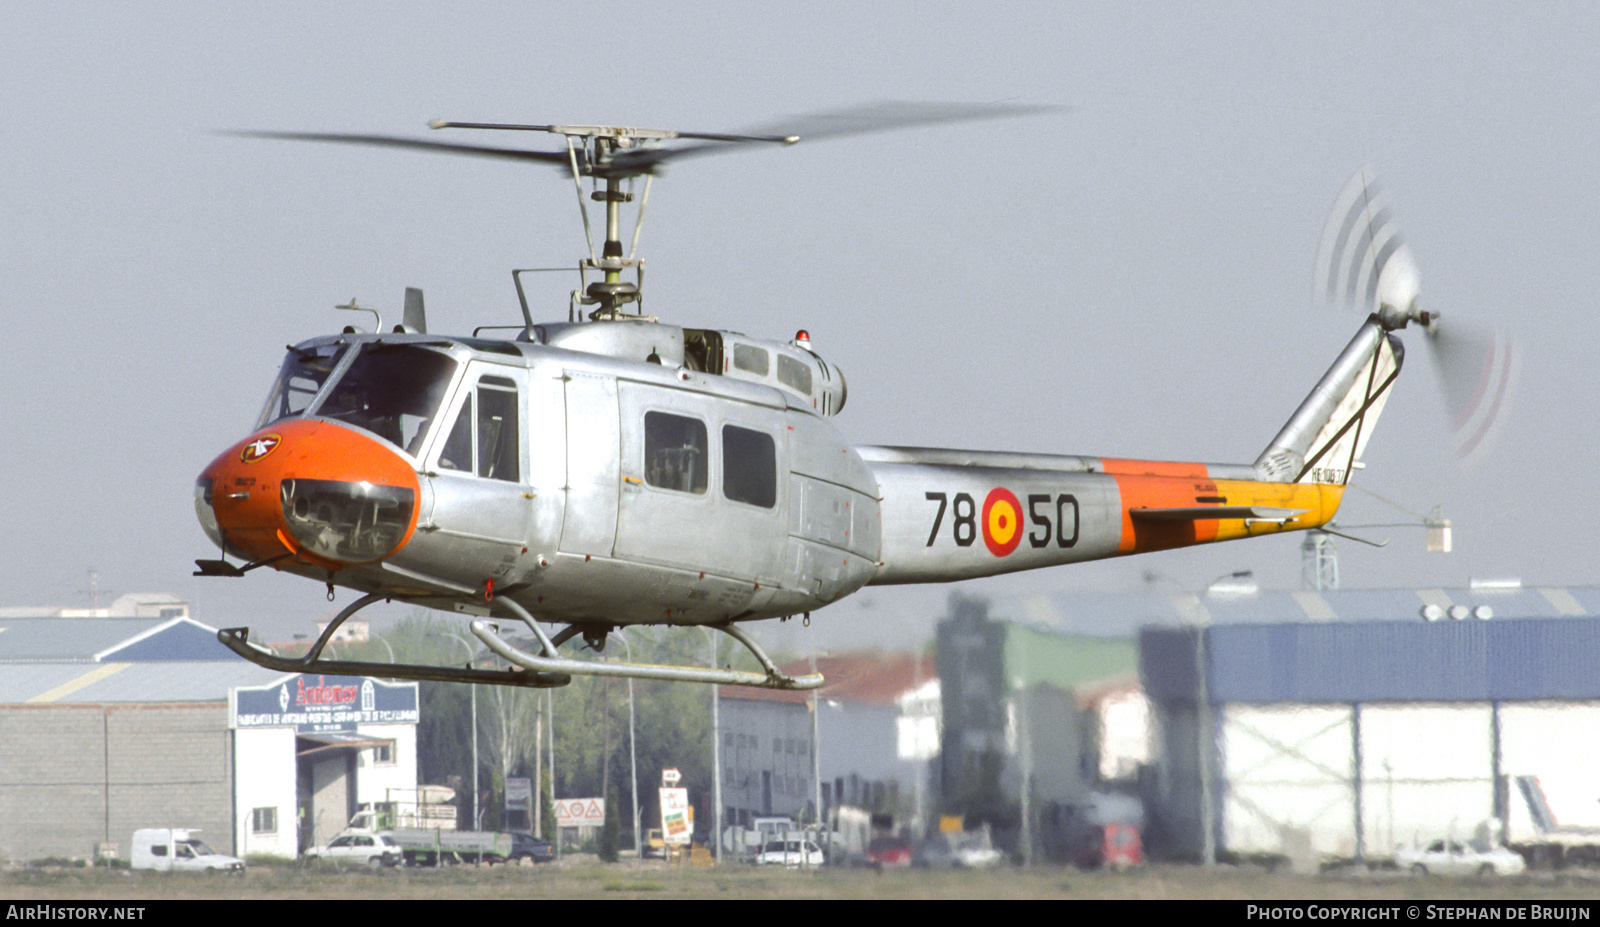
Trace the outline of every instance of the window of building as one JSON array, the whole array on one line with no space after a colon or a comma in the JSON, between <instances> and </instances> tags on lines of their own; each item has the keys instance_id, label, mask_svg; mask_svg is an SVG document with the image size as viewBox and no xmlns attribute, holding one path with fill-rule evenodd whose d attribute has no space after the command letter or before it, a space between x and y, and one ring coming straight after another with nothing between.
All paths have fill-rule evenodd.
<instances>
[{"instance_id":1,"label":"window of building","mask_svg":"<svg viewBox=\"0 0 1600 927\"><path fill-rule=\"evenodd\" d=\"M728 499L765 508L774 508L776 501L777 472L775 442L770 434L727 424L722 430L723 446L723 492Z\"/></svg>"},{"instance_id":2,"label":"window of building","mask_svg":"<svg viewBox=\"0 0 1600 927\"><path fill-rule=\"evenodd\" d=\"M373 746L373 765L378 766L392 766L396 764L394 742L390 741Z\"/></svg>"},{"instance_id":3,"label":"window of building","mask_svg":"<svg viewBox=\"0 0 1600 927\"><path fill-rule=\"evenodd\" d=\"M645 478L648 485L670 490L700 494L705 493L708 483L708 442L706 425L698 419L661 412L648 412L645 416Z\"/></svg>"},{"instance_id":4,"label":"window of building","mask_svg":"<svg viewBox=\"0 0 1600 927\"><path fill-rule=\"evenodd\" d=\"M277 807L262 807L253 809L251 813L251 833L256 834L276 834L278 827Z\"/></svg>"}]
</instances>

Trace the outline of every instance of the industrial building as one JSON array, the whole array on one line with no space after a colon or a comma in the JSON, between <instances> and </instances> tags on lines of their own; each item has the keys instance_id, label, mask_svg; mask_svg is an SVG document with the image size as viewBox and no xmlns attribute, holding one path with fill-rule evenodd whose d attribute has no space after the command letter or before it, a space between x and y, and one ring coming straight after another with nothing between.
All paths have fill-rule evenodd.
<instances>
[{"instance_id":1,"label":"industrial building","mask_svg":"<svg viewBox=\"0 0 1600 927\"><path fill-rule=\"evenodd\" d=\"M1140 640L1142 675L1159 731L1158 759L1148 799L1153 826L1171 854L1189 857L1281 857L1304 862L1389 858L1396 847L1443 838L1498 840L1540 856L1600 844L1600 790L1593 773L1600 765L1600 623L1592 618L1597 589L1324 592L1339 620L1244 624L1211 614L1215 623L1144 631Z\"/></svg>"},{"instance_id":2,"label":"industrial building","mask_svg":"<svg viewBox=\"0 0 1600 927\"><path fill-rule=\"evenodd\" d=\"M126 856L132 831L147 827L197 827L206 841L225 854L293 855L342 828L358 804L388 802L394 793L415 792L417 700L416 684L394 685L365 679L301 676L263 669L240 659L216 640L216 630L189 618L187 605L170 596L124 596L107 609L0 609L0 824L0 861Z\"/></svg>"},{"instance_id":3,"label":"industrial building","mask_svg":"<svg viewBox=\"0 0 1600 927\"><path fill-rule=\"evenodd\" d=\"M1397 846L1443 838L1502 840L1539 859L1595 853L1600 831L1600 691L1600 588L1526 587L1512 580L1445 589L1263 591L1235 575L1200 593L1059 593L974 602L952 595L951 615L939 628L943 728L938 787L945 810L1001 821L996 840L1020 855L1025 845L1049 858L1077 824L1096 819L1108 794L1136 797L1147 849L1164 858L1280 858L1309 865L1343 859L1387 860ZM1118 673L1136 666L1134 681Z\"/></svg>"},{"instance_id":4,"label":"industrial building","mask_svg":"<svg viewBox=\"0 0 1600 927\"><path fill-rule=\"evenodd\" d=\"M928 762L937 752L938 682L931 659L911 654L857 653L817 657L814 668L828 680L817 693L724 686L719 689L719 729L721 733L722 797L726 826L747 826L758 817L779 816L814 822L820 795L822 814L831 821L834 809L844 807L886 816L911 826L926 814ZM813 664L808 660L780 667L785 673L810 673Z\"/></svg>"}]
</instances>

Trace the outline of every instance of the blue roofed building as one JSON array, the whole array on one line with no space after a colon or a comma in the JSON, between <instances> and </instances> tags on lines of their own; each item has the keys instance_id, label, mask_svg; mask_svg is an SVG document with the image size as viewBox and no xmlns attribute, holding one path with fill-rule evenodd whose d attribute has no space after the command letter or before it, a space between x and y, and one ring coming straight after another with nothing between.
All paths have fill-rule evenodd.
<instances>
[{"instance_id":1,"label":"blue roofed building","mask_svg":"<svg viewBox=\"0 0 1600 927\"><path fill-rule=\"evenodd\" d=\"M244 661L217 641L216 630L190 618L187 604L169 595L124 596L105 609L0 608L0 861L128 855L132 831L146 827L194 827L223 854L295 856L301 849L342 829L359 803L379 803L416 790L417 686L275 672Z\"/></svg>"}]
</instances>

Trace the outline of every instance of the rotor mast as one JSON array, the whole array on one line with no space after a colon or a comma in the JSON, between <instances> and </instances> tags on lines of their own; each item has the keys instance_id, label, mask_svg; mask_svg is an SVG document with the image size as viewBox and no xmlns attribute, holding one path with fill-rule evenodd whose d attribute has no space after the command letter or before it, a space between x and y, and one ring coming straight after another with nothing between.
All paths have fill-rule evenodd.
<instances>
[{"instance_id":1,"label":"rotor mast","mask_svg":"<svg viewBox=\"0 0 1600 927\"><path fill-rule=\"evenodd\" d=\"M790 145L800 141L797 135L770 136L699 133L608 126L528 125L454 122L435 119L430 127L548 132L565 136L568 148L568 161L578 193L589 255L578 263L581 276L588 270L598 270L603 277L573 294L577 303L598 307L588 316L593 321L613 319L623 315L623 307L641 300L643 260L637 257L637 248L652 178L667 159L698 151L712 151L731 143L768 142ZM621 240L622 204L634 202L634 193L622 184L644 175L644 189L639 201L630 251L625 257ZM605 237L598 257L595 252L587 202L592 201L605 204ZM670 149L661 147L665 141L690 138L703 144ZM623 272L632 267L635 273L634 283L623 280ZM593 188L585 198L583 178L590 178Z\"/></svg>"}]
</instances>

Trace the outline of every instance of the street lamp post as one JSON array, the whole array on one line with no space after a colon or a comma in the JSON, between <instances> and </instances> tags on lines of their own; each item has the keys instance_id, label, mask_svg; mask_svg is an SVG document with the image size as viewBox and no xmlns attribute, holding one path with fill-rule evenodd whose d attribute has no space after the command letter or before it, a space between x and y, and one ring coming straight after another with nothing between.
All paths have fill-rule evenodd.
<instances>
[{"instance_id":1,"label":"street lamp post","mask_svg":"<svg viewBox=\"0 0 1600 927\"><path fill-rule=\"evenodd\" d=\"M1195 658L1197 677L1197 744L1199 765L1203 863L1207 868L1216 866L1215 814L1214 799L1212 792L1214 740L1213 723L1208 682L1207 633L1209 626L1209 614L1202 605L1197 611ZM1254 575L1252 570L1239 570L1218 577L1206 586L1207 595L1223 579L1249 579Z\"/></svg>"},{"instance_id":2,"label":"street lamp post","mask_svg":"<svg viewBox=\"0 0 1600 927\"><path fill-rule=\"evenodd\" d=\"M719 687L714 684L710 686L712 693L713 803L713 834L712 843L713 865L720 863L722 838L723 834L721 782L719 707ZM717 667L717 632L707 627L710 649L710 665L713 670Z\"/></svg>"},{"instance_id":3,"label":"street lamp post","mask_svg":"<svg viewBox=\"0 0 1600 927\"><path fill-rule=\"evenodd\" d=\"M631 676L628 680L629 706L631 793L630 803L635 853L637 859L642 859L641 850L640 807L638 792L635 731L634 694L634 683ZM634 662L631 652L631 646L620 628L610 632L622 641L627 651L629 664Z\"/></svg>"},{"instance_id":4,"label":"street lamp post","mask_svg":"<svg viewBox=\"0 0 1600 927\"><path fill-rule=\"evenodd\" d=\"M477 686L474 682L471 687L472 776L473 798L472 805L473 811L472 830L477 831L480 825L479 808L478 726L477 709ZM462 645L467 652L469 667L473 662L473 652L469 644L461 637L450 631L444 634Z\"/></svg>"}]
</instances>

